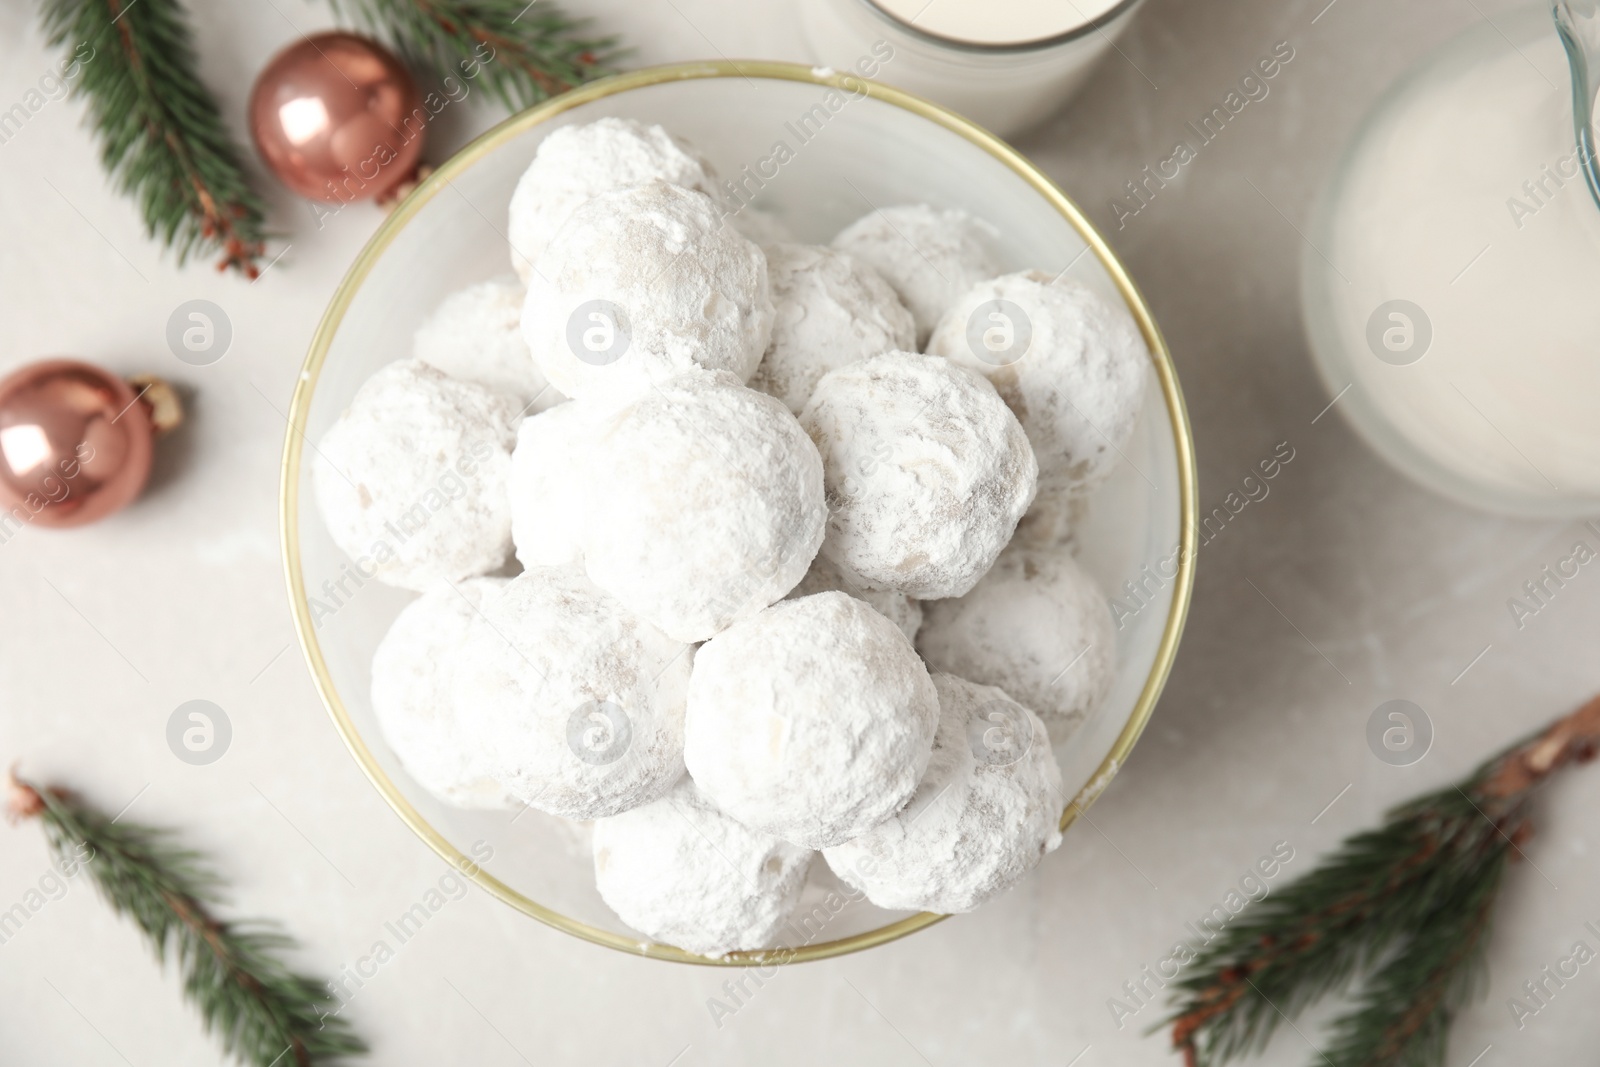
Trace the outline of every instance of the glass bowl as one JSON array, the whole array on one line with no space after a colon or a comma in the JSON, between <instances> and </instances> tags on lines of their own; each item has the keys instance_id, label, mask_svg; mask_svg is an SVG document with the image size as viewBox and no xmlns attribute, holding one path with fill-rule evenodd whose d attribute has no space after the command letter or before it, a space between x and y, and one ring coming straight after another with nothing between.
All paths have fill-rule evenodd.
<instances>
[{"instance_id":1,"label":"glass bowl","mask_svg":"<svg viewBox=\"0 0 1600 1067\"><path fill-rule=\"evenodd\" d=\"M306 451L336 419L365 379L381 365L410 353L413 330L446 293L508 271L505 211L511 191L545 134L560 126L614 115L659 123L694 142L758 207L775 213L803 241L822 242L872 207L916 200L962 208L996 225L1006 270L1034 267L1068 273L1128 306L1149 341L1155 373L1126 462L1089 503L1076 534L1078 556L1109 593L1123 597L1116 680L1106 700L1057 754L1071 801L1062 815L1063 828L1109 784L1143 730L1173 662L1192 587L1195 544L1195 470L1191 434L1171 359L1148 308L1105 243L1065 194L1011 148L965 120L904 92L833 72L776 62L703 62L646 69L595 82L509 119L473 142L428 177L383 223L350 269L319 326L293 396L281 474L281 538L289 595L300 643L321 697L350 752L399 817L442 857L510 906L568 933L608 947L653 958L739 966L826 958L888 942L939 921L941 915L882 912L861 899L828 916L827 927L799 944L711 959L646 940L626 928L599 899L582 828L535 811L466 811L443 804L409 779L377 730L367 697L372 651L412 594L371 581L356 585L348 559L334 545L313 505ZM802 907L809 910L841 887L819 860ZM831 114L826 124L801 143L790 124L820 105Z\"/></svg>"}]
</instances>

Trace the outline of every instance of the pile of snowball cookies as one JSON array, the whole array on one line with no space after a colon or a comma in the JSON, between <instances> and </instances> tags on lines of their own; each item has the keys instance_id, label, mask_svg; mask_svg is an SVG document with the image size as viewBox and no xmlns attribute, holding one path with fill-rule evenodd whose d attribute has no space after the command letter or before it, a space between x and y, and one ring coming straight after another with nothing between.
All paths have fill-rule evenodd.
<instances>
[{"instance_id":1,"label":"pile of snowball cookies","mask_svg":"<svg viewBox=\"0 0 1600 1067\"><path fill-rule=\"evenodd\" d=\"M816 850L843 882L882 908L962 913L1008 889L1058 846L1063 784L1053 753L1102 697L1114 673L1115 643L1107 601L1069 551L1074 508L1107 477L1132 433L1149 376L1149 353L1129 313L1076 282L1037 271L1001 274L990 227L962 212L915 204L871 211L821 247L790 242L774 217L722 209L713 168L693 147L657 126L610 118L549 133L508 207L514 276L474 285L447 297L416 334L414 358L388 363L368 380L315 448L314 491L335 543L387 583L422 594L402 610L373 656L371 702L403 768L432 793L463 808L525 806L592 825L598 892L625 923L650 937L705 956L772 946L798 901Z\"/></svg>"}]
</instances>

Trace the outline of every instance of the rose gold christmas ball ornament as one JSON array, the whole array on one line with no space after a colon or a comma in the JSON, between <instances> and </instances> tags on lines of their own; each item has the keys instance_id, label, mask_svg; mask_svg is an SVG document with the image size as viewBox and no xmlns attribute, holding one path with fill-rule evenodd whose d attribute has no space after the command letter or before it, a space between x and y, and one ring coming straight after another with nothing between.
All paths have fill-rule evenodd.
<instances>
[{"instance_id":1,"label":"rose gold christmas ball ornament","mask_svg":"<svg viewBox=\"0 0 1600 1067\"><path fill-rule=\"evenodd\" d=\"M412 77L399 59L374 41L352 34L334 31L306 38L280 52L259 75L251 95L248 114L253 138L263 160L292 191L307 198L338 202L384 197L415 176L424 143L427 113Z\"/></svg>"},{"instance_id":2,"label":"rose gold christmas ball ornament","mask_svg":"<svg viewBox=\"0 0 1600 1067\"><path fill-rule=\"evenodd\" d=\"M145 485L151 466L153 436L175 426L181 417L175 392L155 378L140 378L128 383L91 364L69 360L50 360L28 365L0 380L0 532L13 532L19 523L63 527L88 523L115 512L133 500Z\"/></svg>"}]
</instances>

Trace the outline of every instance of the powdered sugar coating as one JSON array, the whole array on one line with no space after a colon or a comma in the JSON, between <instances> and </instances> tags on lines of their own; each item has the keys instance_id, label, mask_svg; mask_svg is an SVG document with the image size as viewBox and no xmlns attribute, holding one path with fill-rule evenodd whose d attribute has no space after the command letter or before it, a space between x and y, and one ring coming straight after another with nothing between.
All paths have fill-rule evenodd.
<instances>
[{"instance_id":1,"label":"powdered sugar coating","mask_svg":"<svg viewBox=\"0 0 1600 1067\"><path fill-rule=\"evenodd\" d=\"M589 509L592 486L587 472L598 441L598 406L578 401L569 401L522 421L513 450L509 484L513 539L518 560L525 567L581 564L584 523Z\"/></svg>"},{"instance_id":2,"label":"powdered sugar coating","mask_svg":"<svg viewBox=\"0 0 1600 1067\"><path fill-rule=\"evenodd\" d=\"M872 212L846 227L831 241L834 248L850 253L877 270L888 282L914 316L918 349L926 344L930 334L951 303L977 283L1000 273L1000 267L987 246L995 230L961 210L938 209L924 203L889 207Z\"/></svg>"},{"instance_id":3,"label":"powdered sugar coating","mask_svg":"<svg viewBox=\"0 0 1600 1067\"><path fill-rule=\"evenodd\" d=\"M821 457L792 414L776 400L741 386L732 375L699 373L672 380L607 416L588 477L594 489L584 544L586 566L592 580L678 641L702 641L786 595L805 573L822 541L826 521Z\"/></svg>"},{"instance_id":4,"label":"powdered sugar coating","mask_svg":"<svg viewBox=\"0 0 1600 1067\"><path fill-rule=\"evenodd\" d=\"M1056 742L1064 741L1098 705L1115 677L1116 636L1106 595L1065 548L1037 549L1013 543L980 582L964 597L930 603L917 645L931 669L949 672L982 684L997 686L1042 717Z\"/></svg>"},{"instance_id":5,"label":"powdered sugar coating","mask_svg":"<svg viewBox=\"0 0 1600 1067\"><path fill-rule=\"evenodd\" d=\"M845 576L833 562L819 553L806 574L789 594L787 599L794 599L828 591L842 592L863 601L896 625L907 638L914 642L924 619L924 612L920 602L903 594L890 590L871 590Z\"/></svg>"},{"instance_id":6,"label":"powdered sugar coating","mask_svg":"<svg viewBox=\"0 0 1600 1067\"><path fill-rule=\"evenodd\" d=\"M317 502L335 544L384 583L423 592L441 580L458 580L487 573L503 564L511 548L508 479L519 405L507 395L452 378L416 359L385 365L362 385L346 410L317 444L312 474Z\"/></svg>"},{"instance_id":7,"label":"powdered sugar coating","mask_svg":"<svg viewBox=\"0 0 1600 1067\"><path fill-rule=\"evenodd\" d=\"M457 701L465 726L489 754L494 775L514 796L539 810L575 819L601 818L634 808L661 796L683 773L683 720L692 649L665 636L592 584L576 568L533 568L520 574L497 593L486 597L468 630L456 670Z\"/></svg>"},{"instance_id":8,"label":"powdered sugar coating","mask_svg":"<svg viewBox=\"0 0 1600 1067\"><path fill-rule=\"evenodd\" d=\"M1069 492L1047 493L1042 489L1018 527L1011 544L1022 544L1049 549L1067 549L1074 541L1076 532L1088 513L1088 508L1093 497Z\"/></svg>"},{"instance_id":9,"label":"powdered sugar coating","mask_svg":"<svg viewBox=\"0 0 1600 1067\"><path fill-rule=\"evenodd\" d=\"M520 322L526 287L509 275L463 288L445 298L419 328L414 337L414 357L455 378L509 394L515 398L523 411L541 412L566 398L547 382L535 364L521 335Z\"/></svg>"},{"instance_id":10,"label":"powdered sugar coating","mask_svg":"<svg viewBox=\"0 0 1600 1067\"><path fill-rule=\"evenodd\" d=\"M806 847L819 848L849 840L889 817L909 799L925 769L938 716L936 692L924 666L899 628L862 602L837 591L778 603L753 619L736 624L701 647L690 686L685 761L699 788L723 810L751 828Z\"/></svg>"},{"instance_id":11,"label":"powdered sugar coating","mask_svg":"<svg viewBox=\"0 0 1600 1067\"><path fill-rule=\"evenodd\" d=\"M727 370L748 381L768 343L773 315L765 258L760 248L722 221L720 209L704 194L658 181L596 196L577 208L537 261L537 273L530 280L521 329L535 361L552 384L569 396L590 399L618 398L693 370Z\"/></svg>"},{"instance_id":12,"label":"powdered sugar coating","mask_svg":"<svg viewBox=\"0 0 1600 1067\"><path fill-rule=\"evenodd\" d=\"M880 274L848 254L820 246L779 243L765 248L775 312L771 341L749 385L781 400L797 415L803 410L820 378L831 369L892 350L910 349L915 342L915 327L910 313Z\"/></svg>"},{"instance_id":13,"label":"powdered sugar coating","mask_svg":"<svg viewBox=\"0 0 1600 1067\"><path fill-rule=\"evenodd\" d=\"M927 349L986 375L1020 420L1040 462L1040 498L1082 494L1099 485L1110 475L1132 435L1150 375L1150 354L1137 325L1125 307L1109 301L1074 279L1053 280L1046 272L1030 270L981 282L955 301L936 328ZM997 351L983 343L984 322L1010 328L1011 346ZM1002 322L1018 316L1004 304L1021 311L1022 323ZM1023 351L1019 334L1025 329L1031 334Z\"/></svg>"},{"instance_id":14,"label":"powdered sugar coating","mask_svg":"<svg viewBox=\"0 0 1600 1067\"><path fill-rule=\"evenodd\" d=\"M813 852L749 829L714 807L686 776L660 800L599 822L594 825L594 865L599 894L626 924L652 938L698 954L717 957L733 951L770 947L799 901Z\"/></svg>"},{"instance_id":15,"label":"powdered sugar coating","mask_svg":"<svg viewBox=\"0 0 1600 1067\"><path fill-rule=\"evenodd\" d=\"M972 910L1014 885L1060 844L1059 818L1065 805L1061 776L1040 720L997 688L978 685L948 674L933 674L940 704L939 725L927 771L910 802L893 817L852 841L823 851L827 863L842 880L863 891L874 904L887 909L958 913Z\"/></svg>"},{"instance_id":16,"label":"powdered sugar coating","mask_svg":"<svg viewBox=\"0 0 1600 1067\"><path fill-rule=\"evenodd\" d=\"M584 125L568 126L552 131L541 143L533 161L516 186L508 208L508 232L513 267L525 283L546 246L576 208L598 194L660 180L715 196L715 171L696 149L658 126L608 116Z\"/></svg>"},{"instance_id":17,"label":"powdered sugar coating","mask_svg":"<svg viewBox=\"0 0 1600 1067\"><path fill-rule=\"evenodd\" d=\"M371 675L371 704L380 731L410 776L435 796L462 808L505 808L513 801L493 777L487 755L464 727L455 703L455 669L457 654L482 599L504 587L507 579L479 578L435 588L406 606L395 619L374 653Z\"/></svg>"},{"instance_id":18,"label":"powdered sugar coating","mask_svg":"<svg viewBox=\"0 0 1600 1067\"><path fill-rule=\"evenodd\" d=\"M828 535L821 551L849 577L869 587L896 590L922 600L963 595L976 583L1002 551L1034 496L1037 467L1021 425L984 378L939 357L893 352L834 370L822 378L800 420L822 453L830 513Z\"/></svg>"}]
</instances>

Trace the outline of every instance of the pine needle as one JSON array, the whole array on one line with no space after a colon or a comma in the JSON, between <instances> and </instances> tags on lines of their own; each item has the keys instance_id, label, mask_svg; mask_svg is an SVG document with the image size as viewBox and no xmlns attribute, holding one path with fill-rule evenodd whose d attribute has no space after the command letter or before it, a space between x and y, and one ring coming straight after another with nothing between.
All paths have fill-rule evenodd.
<instances>
[{"instance_id":1,"label":"pine needle","mask_svg":"<svg viewBox=\"0 0 1600 1067\"><path fill-rule=\"evenodd\" d=\"M137 201L148 233L174 250L181 265L197 250L222 253L218 269L233 268L254 278L265 245L264 205L250 185L241 162L243 155L223 123L217 103L198 77L196 53L186 14L178 0L42 0L41 19L52 45L80 58L81 72L71 91L88 102L88 121L99 139L102 163L120 191Z\"/></svg>"},{"instance_id":2,"label":"pine needle","mask_svg":"<svg viewBox=\"0 0 1600 1067\"><path fill-rule=\"evenodd\" d=\"M207 1031L217 1035L226 1053L253 1067L300 1067L338 1063L367 1049L339 1014L336 998L322 981L291 971L281 958L295 943L274 924L259 921L225 922L211 916L220 894L220 881L198 853L178 845L167 831L111 819L63 791L36 787L13 776L10 781L12 815L39 818L56 859L81 862L112 909L137 924L160 962L176 958L187 998L198 1008Z\"/></svg>"},{"instance_id":3,"label":"pine needle","mask_svg":"<svg viewBox=\"0 0 1600 1067\"><path fill-rule=\"evenodd\" d=\"M437 79L475 80L495 99L511 110L521 110L607 72L620 53L614 36L593 37L585 35L586 20L575 19L545 0L329 0L334 9L352 14L415 66L429 70Z\"/></svg>"},{"instance_id":4,"label":"pine needle","mask_svg":"<svg viewBox=\"0 0 1600 1067\"><path fill-rule=\"evenodd\" d=\"M1390 812L1378 829L1356 834L1312 871L1243 913L1189 963L1184 977L1174 983L1178 1010L1166 1022L1189 1067L1216 1067L1262 1049L1280 1026L1326 995L1342 993L1359 981L1352 1010L1333 1022L1332 1043L1311 1061L1331 1067L1444 1067L1449 1029L1456 1015L1482 989L1483 961L1493 907L1505 869L1530 834L1527 810L1536 787L1565 765L1592 759L1600 745L1599 697L1540 733L1499 753L1459 784L1410 801Z\"/></svg>"}]
</instances>

